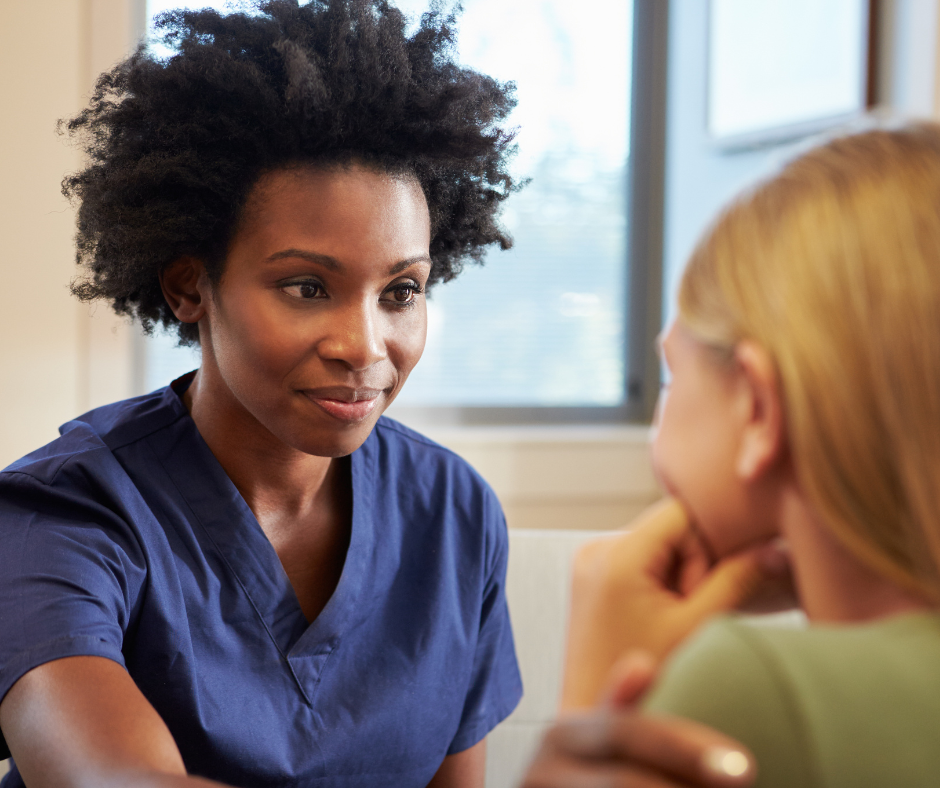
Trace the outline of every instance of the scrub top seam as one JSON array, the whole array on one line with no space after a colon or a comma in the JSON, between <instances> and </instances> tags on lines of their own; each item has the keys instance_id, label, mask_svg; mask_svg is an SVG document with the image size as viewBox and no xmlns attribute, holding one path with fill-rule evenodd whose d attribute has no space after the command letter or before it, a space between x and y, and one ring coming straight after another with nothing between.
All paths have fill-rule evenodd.
<instances>
[{"instance_id":1,"label":"scrub top seam","mask_svg":"<svg viewBox=\"0 0 940 788\"><path fill-rule=\"evenodd\" d=\"M66 465L76 461L81 457L102 450L108 452L123 469L123 465L114 453L131 445L143 441L150 436L176 423L190 414L186 413L177 413L174 407L174 417L168 421L157 426L144 433L140 433L119 443L112 445L108 439L109 432L103 434L95 433L95 437L100 441L99 445L85 447L71 451L61 456L59 464L51 476L43 478L26 470L15 468L8 468L0 469L1 474L17 474L25 476L47 486L54 484L56 479ZM38 462L52 458L37 458ZM64 437L66 433L60 433L60 438ZM81 423L76 420L69 423Z\"/></svg>"},{"instance_id":2,"label":"scrub top seam","mask_svg":"<svg viewBox=\"0 0 940 788\"><path fill-rule=\"evenodd\" d=\"M315 714L315 708L314 704L324 675L328 665L333 655L337 650L338 642L331 643L327 652L321 668L317 675L312 691L310 694L308 703ZM294 668L291 666L292 674ZM289 657L287 662L290 663Z\"/></svg>"},{"instance_id":3,"label":"scrub top seam","mask_svg":"<svg viewBox=\"0 0 940 788\"><path fill-rule=\"evenodd\" d=\"M35 482L44 486L50 486L61 468L72 457L70 457L61 463L59 468L56 469L55 475L51 479L47 480L26 471L20 470L3 470L2 475L18 475L23 476ZM84 453L91 450L86 450L81 453Z\"/></svg>"},{"instance_id":4,"label":"scrub top seam","mask_svg":"<svg viewBox=\"0 0 940 788\"><path fill-rule=\"evenodd\" d=\"M3 469L2 475L18 475L23 476L44 487L50 487L54 485L57 477L66 466L84 455L103 450L110 452L106 445L87 448L67 455L63 458L51 476L45 478L25 470L15 469Z\"/></svg>"},{"instance_id":5,"label":"scrub top seam","mask_svg":"<svg viewBox=\"0 0 940 788\"><path fill-rule=\"evenodd\" d=\"M213 537L201 518L191 505L188 499L179 488L159 456L148 444L147 449L163 470L165 475L200 527L206 537L213 546L218 557L225 565L244 593L262 626L288 668L302 696L309 706L313 707L312 701L298 677L290 660L277 641L255 601L245 585L241 577L231 564L224 552Z\"/></svg>"},{"instance_id":6,"label":"scrub top seam","mask_svg":"<svg viewBox=\"0 0 940 788\"><path fill-rule=\"evenodd\" d=\"M186 417L190 417L188 413L176 413L173 419L157 426L146 432L135 436L113 446L107 442L107 433L101 437L102 443L113 453L137 443L146 441L145 439L161 431L170 427Z\"/></svg>"},{"instance_id":7,"label":"scrub top seam","mask_svg":"<svg viewBox=\"0 0 940 788\"><path fill-rule=\"evenodd\" d=\"M411 442L440 452L451 456L459 460L476 473L475 469L463 458L455 451L418 433L414 433L411 429L391 418L383 416L375 427L383 429L389 429Z\"/></svg>"}]
</instances>

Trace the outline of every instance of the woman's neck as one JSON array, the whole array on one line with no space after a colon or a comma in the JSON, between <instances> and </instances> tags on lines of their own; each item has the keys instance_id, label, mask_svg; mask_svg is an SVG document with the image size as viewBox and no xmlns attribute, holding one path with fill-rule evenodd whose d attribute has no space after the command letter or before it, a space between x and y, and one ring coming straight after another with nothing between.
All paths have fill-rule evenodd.
<instances>
[{"instance_id":1,"label":"woman's neck","mask_svg":"<svg viewBox=\"0 0 940 788\"><path fill-rule=\"evenodd\" d=\"M238 403L230 401L231 395L224 387L214 386L201 368L190 386L181 397L203 438L224 470L256 515L269 509L301 517L324 496L331 497L336 468L332 458L310 455L283 444L272 435Z\"/></svg>"},{"instance_id":2,"label":"woman's neck","mask_svg":"<svg viewBox=\"0 0 940 788\"><path fill-rule=\"evenodd\" d=\"M783 494L781 509L781 531L789 546L796 585L802 607L811 621L818 623L859 623L908 612L931 609L925 600L876 572L861 561L821 524L801 493L792 488Z\"/></svg>"}]
</instances>

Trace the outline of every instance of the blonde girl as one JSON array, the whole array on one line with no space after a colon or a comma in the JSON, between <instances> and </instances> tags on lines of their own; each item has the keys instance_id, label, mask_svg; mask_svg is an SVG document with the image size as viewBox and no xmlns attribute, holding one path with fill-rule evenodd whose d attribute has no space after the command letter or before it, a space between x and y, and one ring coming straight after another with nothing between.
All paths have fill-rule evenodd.
<instances>
[{"instance_id":1,"label":"blonde girl","mask_svg":"<svg viewBox=\"0 0 940 788\"><path fill-rule=\"evenodd\" d=\"M747 746L756 758L758 787L933 786L940 784L940 410L940 125L925 124L843 137L813 150L731 205L701 240L690 259L680 287L678 317L662 337L663 357L672 374L661 404L652 457L661 482L682 507L666 508L641 530L584 552L576 572L566 685L569 706L585 700L602 662L627 646L645 647L658 658L705 616L693 603L716 574L693 566L704 555L725 574L730 561L753 578L754 547L782 537L789 546L796 591L810 626L798 630L753 626L727 615L716 619L677 649L643 706L652 714L680 715L716 728ZM568 747L565 777L530 779L529 787L601 784L621 756L609 715L595 713L598 746ZM718 757L730 784L750 783L754 771L745 754L729 749ZM678 785L677 772L622 785Z\"/></svg>"},{"instance_id":2,"label":"blonde girl","mask_svg":"<svg viewBox=\"0 0 940 788\"><path fill-rule=\"evenodd\" d=\"M816 786L937 785L940 766L936 735L940 718L940 478L940 126L922 125L896 131L877 131L839 139L808 153L728 209L694 251L680 287L678 319L663 339L663 352L673 376L663 407L653 458L664 484L684 505L715 558L780 535L789 543L797 591L811 625L806 631L772 631L725 619L706 629L675 658L647 705L649 709L678 713L718 727L748 745L757 757L760 785Z\"/></svg>"}]
</instances>

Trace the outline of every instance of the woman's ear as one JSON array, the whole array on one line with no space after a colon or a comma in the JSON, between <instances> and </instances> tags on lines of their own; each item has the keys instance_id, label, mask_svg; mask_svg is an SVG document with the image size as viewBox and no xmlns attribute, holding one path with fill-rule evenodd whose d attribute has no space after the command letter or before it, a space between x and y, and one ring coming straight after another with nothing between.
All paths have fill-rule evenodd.
<instances>
[{"instance_id":1,"label":"woman's ear","mask_svg":"<svg viewBox=\"0 0 940 788\"><path fill-rule=\"evenodd\" d=\"M744 339L735 347L735 359L739 371L744 419L736 464L737 475L744 481L753 481L760 477L782 457L786 448L785 422L782 399L775 367L770 356L764 348L755 342Z\"/></svg>"},{"instance_id":2,"label":"woman's ear","mask_svg":"<svg viewBox=\"0 0 940 788\"><path fill-rule=\"evenodd\" d=\"M186 256L180 258L169 265L160 275L160 283L165 299L176 317L183 323L197 323L206 313L206 306L209 295L208 277L202 262L195 258Z\"/></svg>"}]
</instances>

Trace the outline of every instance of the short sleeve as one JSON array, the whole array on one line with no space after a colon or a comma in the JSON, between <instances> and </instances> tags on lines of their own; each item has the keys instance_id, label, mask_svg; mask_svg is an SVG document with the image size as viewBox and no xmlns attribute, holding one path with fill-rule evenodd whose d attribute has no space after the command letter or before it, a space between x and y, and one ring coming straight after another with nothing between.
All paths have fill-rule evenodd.
<instances>
[{"instance_id":1,"label":"short sleeve","mask_svg":"<svg viewBox=\"0 0 940 788\"><path fill-rule=\"evenodd\" d=\"M677 652L667 665L663 674L643 704L646 711L686 717L719 730L746 745L756 756L758 768L757 788L790 788L794 785L809 788L820 785L814 752L804 724L797 710L796 698L768 650L762 648L759 630L724 618L708 626Z\"/></svg>"},{"instance_id":2,"label":"short sleeve","mask_svg":"<svg viewBox=\"0 0 940 788\"><path fill-rule=\"evenodd\" d=\"M486 508L486 525L488 537L486 579L482 599L480 624L470 683L458 730L448 750L448 755L466 750L483 739L493 728L513 711L522 697L522 683L517 661L505 590L508 559L508 534L502 510L491 491Z\"/></svg>"},{"instance_id":3,"label":"short sleeve","mask_svg":"<svg viewBox=\"0 0 940 788\"><path fill-rule=\"evenodd\" d=\"M0 700L26 672L49 661L72 656L102 656L124 665L122 645L136 595L144 579L144 563L132 531L107 502L107 492L94 487L102 481L91 477L88 468L66 467L59 469L51 481L17 471L0 473ZM0 739L0 749L7 749Z\"/></svg>"}]
</instances>

